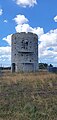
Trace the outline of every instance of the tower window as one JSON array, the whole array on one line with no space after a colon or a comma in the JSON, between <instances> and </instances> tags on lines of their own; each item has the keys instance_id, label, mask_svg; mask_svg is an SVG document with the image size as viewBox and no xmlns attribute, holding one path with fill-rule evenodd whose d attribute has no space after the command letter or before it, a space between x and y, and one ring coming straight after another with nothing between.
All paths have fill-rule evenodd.
<instances>
[{"instance_id":1,"label":"tower window","mask_svg":"<svg viewBox=\"0 0 57 120\"><path fill-rule=\"evenodd\" d=\"M28 42L24 43L28 46Z\"/></svg>"}]
</instances>

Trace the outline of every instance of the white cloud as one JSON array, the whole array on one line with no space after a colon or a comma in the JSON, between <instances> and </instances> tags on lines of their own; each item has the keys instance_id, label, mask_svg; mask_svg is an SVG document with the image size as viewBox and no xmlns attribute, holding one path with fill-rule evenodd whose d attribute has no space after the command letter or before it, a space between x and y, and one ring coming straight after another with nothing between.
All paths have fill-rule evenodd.
<instances>
[{"instance_id":1,"label":"white cloud","mask_svg":"<svg viewBox=\"0 0 57 120\"><path fill-rule=\"evenodd\" d=\"M18 24L22 24L28 22L28 19L23 15L19 15L21 14L17 15L16 16L13 20L17 23L16 24L20 25Z\"/></svg>"},{"instance_id":2,"label":"white cloud","mask_svg":"<svg viewBox=\"0 0 57 120\"><path fill-rule=\"evenodd\" d=\"M31 32L36 33L39 37L44 33L43 28L37 27L38 28L33 28L28 24L29 20L23 15L18 15L12 20L16 20L15 21L17 25L15 26L16 32Z\"/></svg>"},{"instance_id":3,"label":"white cloud","mask_svg":"<svg viewBox=\"0 0 57 120\"><path fill-rule=\"evenodd\" d=\"M9 66L11 63L11 47L7 46L8 47L0 47L0 67L1 65L5 66Z\"/></svg>"},{"instance_id":4,"label":"white cloud","mask_svg":"<svg viewBox=\"0 0 57 120\"><path fill-rule=\"evenodd\" d=\"M38 28L33 28L28 24L24 24L22 25L17 25L15 28L17 33L18 32L32 32L37 34L39 38L43 33L44 33L43 28L37 27Z\"/></svg>"},{"instance_id":5,"label":"white cloud","mask_svg":"<svg viewBox=\"0 0 57 120\"><path fill-rule=\"evenodd\" d=\"M39 41L40 41L39 48L39 56L41 60L39 61L44 61L45 63L45 60L48 64L48 62L54 64L55 65L56 64L57 65L55 61L54 63L54 58L56 62L56 59L55 59L57 55L57 29L54 30L51 30L47 33L40 36Z\"/></svg>"},{"instance_id":6,"label":"white cloud","mask_svg":"<svg viewBox=\"0 0 57 120\"><path fill-rule=\"evenodd\" d=\"M3 40L5 40L11 47L11 35L7 35L9 36L3 38Z\"/></svg>"},{"instance_id":7,"label":"white cloud","mask_svg":"<svg viewBox=\"0 0 57 120\"><path fill-rule=\"evenodd\" d=\"M54 19L55 22L57 22L57 16L55 16Z\"/></svg>"},{"instance_id":8,"label":"white cloud","mask_svg":"<svg viewBox=\"0 0 57 120\"><path fill-rule=\"evenodd\" d=\"M4 14L3 13L3 10L1 8L0 10L0 15Z\"/></svg>"},{"instance_id":9,"label":"white cloud","mask_svg":"<svg viewBox=\"0 0 57 120\"><path fill-rule=\"evenodd\" d=\"M7 66L11 65L11 35L9 35L6 37L2 39L5 40L9 45L10 46L0 47L0 66L3 65L3 66Z\"/></svg>"},{"instance_id":10,"label":"white cloud","mask_svg":"<svg viewBox=\"0 0 57 120\"><path fill-rule=\"evenodd\" d=\"M36 3L37 5L37 1L35 0L12 0L17 2L16 3L16 4L21 6L24 7L28 6L31 7L35 5Z\"/></svg>"},{"instance_id":11,"label":"white cloud","mask_svg":"<svg viewBox=\"0 0 57 120\"><path fill-rule=\"evenodd\" d=\"M4 22L5 23L9 22L5 19Z\"/></svg>"}]
</instances>

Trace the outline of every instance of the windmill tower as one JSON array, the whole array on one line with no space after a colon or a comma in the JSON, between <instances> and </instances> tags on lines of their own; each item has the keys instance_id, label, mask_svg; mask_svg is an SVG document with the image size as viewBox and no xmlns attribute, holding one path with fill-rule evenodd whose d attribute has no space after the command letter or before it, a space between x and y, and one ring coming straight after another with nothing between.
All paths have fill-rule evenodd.
<instances>
[{"instance_id":1,"label":"windmill tower","mask_svg":"<svg viewBox=\"0 0 57 120\"><path fill-rule=\"evenodd\" d=\"M12 64L11 68L12 72L18 72L23 71L24 72L37 71L38 69L38 36L37 35L30 32L26 33L24 32L20 32L22 33L16 33L12 35L11 51L11 64Z\"/></svg>"}]
</instances>

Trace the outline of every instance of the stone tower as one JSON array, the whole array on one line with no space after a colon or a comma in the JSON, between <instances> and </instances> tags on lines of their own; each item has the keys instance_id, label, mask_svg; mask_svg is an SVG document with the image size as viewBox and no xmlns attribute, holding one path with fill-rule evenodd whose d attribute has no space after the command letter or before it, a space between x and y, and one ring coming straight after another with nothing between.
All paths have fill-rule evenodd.
<instances>
[{"instance_id":1,"label":"stone tower","mask_svg":"<svg viewBox=\"0 0 57 120\"><path fill-rule=\"evenodd\" d=\"M25 72L29 72L34 71L34 72L38 70L38 36L37 35L30 32L26 33L24 32L20 32L22 33L16 33L12 35L12 39L11 42L12 40L11 45L11 62L12 66L11 67L12 72L23 72L21 71Z\"/></svg>"}]
</instances>

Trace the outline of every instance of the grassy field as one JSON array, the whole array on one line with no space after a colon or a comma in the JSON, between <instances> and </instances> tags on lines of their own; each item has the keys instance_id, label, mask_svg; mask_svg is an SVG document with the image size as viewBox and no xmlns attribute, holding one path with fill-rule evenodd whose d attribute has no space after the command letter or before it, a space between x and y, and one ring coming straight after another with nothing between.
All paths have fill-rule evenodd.
<instances>
[{"instance_id":1,"label":"grassy field","mask_svg":"<svg viewBox=\"0 0 57 120\"><path fill-rule=\"evenodd\" d=\"M0 120L57 120L57 74L54 74L46 72L30 73L13 73L13 74L8 71L4 71L0 77Z\"/></svg>"}]
</instances>

